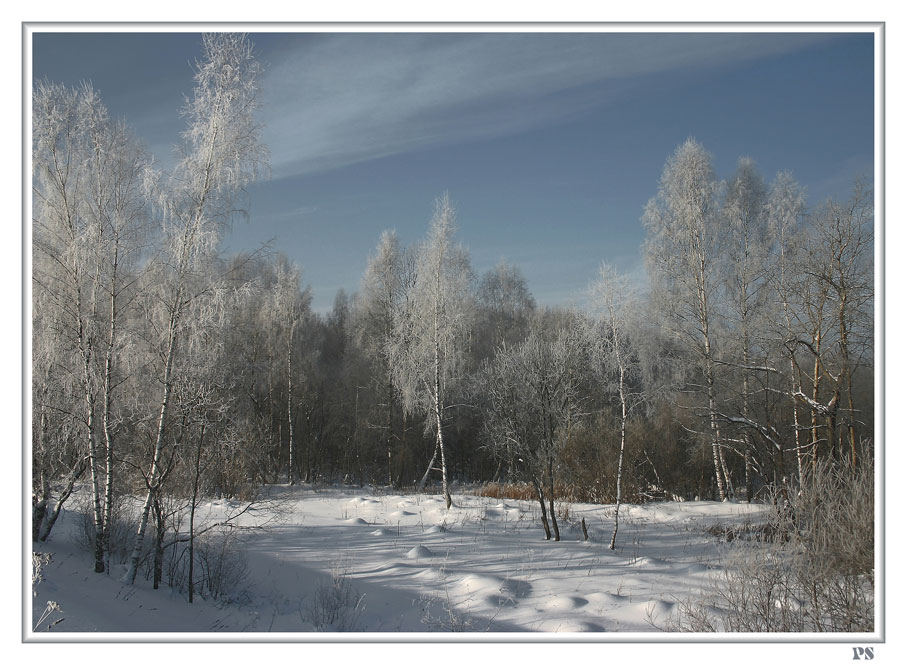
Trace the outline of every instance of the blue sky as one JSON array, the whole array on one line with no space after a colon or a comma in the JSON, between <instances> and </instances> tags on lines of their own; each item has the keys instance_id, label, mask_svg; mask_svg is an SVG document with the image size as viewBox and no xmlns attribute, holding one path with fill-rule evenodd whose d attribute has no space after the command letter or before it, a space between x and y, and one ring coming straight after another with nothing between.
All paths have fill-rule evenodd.
<instances>
[{"instance_id":1,"label":"blue sky","mask_svg":"<svg viewBox=\"0 0 907 665\"><path fill-rule=\"evenodd\" d=\"M602 260L641 275L642 207L655 192L666 157L690 135L711 150L718 175L729 176L741 155L753 157L767 180L786 168L808 189L810 203L846 196L855 176L873 173L873 34L770 33L702 34L579 33L567 34L468 33L462 34L251 34L264 67L262 119L272 162L272 178L252 187L249 221L238 221L225 241L227 250L251 249L268 240L302 267L319 312L329 309L338 288L356 291L367 260L383 229L396 228L405 242L417 242L425 232L435 198L446 190L457 207L460 235L479 274L503 259L519 265L540 304L579 302ZM200 56L201 36L190 33L37 33L33 42L33 76L71 84L92 81L113 115L125 118L165 167L181 127L179 108L192 87L191 62Z\"/></svg>"}]
</instances>

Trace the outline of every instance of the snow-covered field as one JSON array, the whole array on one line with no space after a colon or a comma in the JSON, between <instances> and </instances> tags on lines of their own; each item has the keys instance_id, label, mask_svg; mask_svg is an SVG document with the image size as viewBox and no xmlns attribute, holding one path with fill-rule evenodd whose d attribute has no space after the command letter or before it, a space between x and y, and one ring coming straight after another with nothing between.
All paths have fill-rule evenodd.
<instances>
[{"instance_id":1,"label":"snow-covered field","mask_svg":"<svg viewBox=\"0 0 907 665\"><path fill-rule=\"evenodd\" d=\"M34 548L54 555L32 601L35 623L49 600L58 602L63 620L52 631L202 633L226 631L292 633L311 631L420 632L430 631L517 632L651 632L663 628L680 601L694 598L726 559L728 545L706 531L718 524L759 523L764 507L737 503L674 502L624 506L616 550L608 550L615 507L569 503L559 508L562 542L544 541L537 503L454 494L454 506L447 512L441 496L386 494L377 490L319 489L298 486L271 488L284 503L282 520L265 528L241 532L249 574L243 585L230 591L238 600L225 604L197 598L194 604L165 586L156 591L141 577L133 587L120 584L118 568L110 576L93 574L90 555L73 542L80 514L65 512L49 541ZM222 501L202 505L207 515L216 516L232 506ZM585 517L591 539L583 541L579 521Z\"/></svg>"}]
</instances>

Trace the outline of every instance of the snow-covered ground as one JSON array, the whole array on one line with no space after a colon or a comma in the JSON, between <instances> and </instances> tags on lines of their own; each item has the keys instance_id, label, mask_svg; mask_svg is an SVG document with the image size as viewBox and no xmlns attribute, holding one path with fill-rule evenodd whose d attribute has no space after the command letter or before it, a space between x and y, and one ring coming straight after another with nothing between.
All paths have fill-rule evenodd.
<instances>
[{"instance_id":1,"label":"snow-covered ground","mask_svg":"<svg viewBox=\"0 0 907 665\"><path fill-rule=\"evenodd\" d=\"M50 619L64 618L52 632L79 631L110 633L153 631L167 633L345 631L386 632L464 631L485 632L605 632L636 633L660 630L681 601L694 598L726 559L728 545L706 531L718 524L759 523L764 507L737 503L674 502L624 506L616 550L608 550L615 507L569 503L559 508L562 542L544 541L537 503L456 494L449 512L440 496L387 494L377 490L319 489L298 486L270 488L284 501L282 519L264 529L244 530L242 538L249 574L243 586L230 591L239 601L225 604L199 598L192 604L165 586L155 592L144 578L131 587L120 583L118 568L110 576L93 574L90 555L73 541L80 514L65 512L49 541L34 548L54 555L33 598L34 622L51 599L63 610ZM207 515L216 516L232 506L223 500L202 506ZM585 517L591 539L583 541L579 521ZM262 517L244 517L249 525Z\"/></svg>"}]
</instances>

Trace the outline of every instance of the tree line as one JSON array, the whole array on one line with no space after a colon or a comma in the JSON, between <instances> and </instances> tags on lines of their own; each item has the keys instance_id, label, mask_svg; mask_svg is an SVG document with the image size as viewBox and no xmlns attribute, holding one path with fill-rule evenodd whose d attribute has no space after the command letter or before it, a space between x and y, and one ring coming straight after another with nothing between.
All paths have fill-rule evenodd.
<instances>
[{"instance_id":1,"label":"tree line","mask_svg":"<svg viewBox=\"0 0 907 665\"><path fill-rule=\"evenodd\" d=\"M602 266L584 308L538 307L519 268L505 262L478 276L456 234L456 211L447 193L438 197L423 241L406 247L392 230L382 233L355 295L339 291L329 314L314 313L300 267L267 249L226 256L219 240L243 207L246 188L268 165L257 119L259 66L244 35L206 34L174 169L162 173L124 123L112 120L93 87L37 82L33 95L32 467L34 538L44 540L78 485L89 485L95 571L110 571L110 535L119 501L139 496L140 508L123 579L132 582L143 565L159 580L163 550L187 535L176 515L189 512L188 539L195 537L194 512L202 495L252 499L264 484L343 483L420 489L438 481L449 508L453 482L494 484L485 490L520 494L539 502L546 538L560 539L555 500L635 502L666 498L757 499L761 487L804 481L811 468L830 459L860 460L873 444L873 191L858 181L849 199L808 207L804 189L785 171L767 183L750 159L742 159L729 179L717 178L708 151L691 138L670 155L643 216L647 284Z\"/></svg>"}]
</instances>

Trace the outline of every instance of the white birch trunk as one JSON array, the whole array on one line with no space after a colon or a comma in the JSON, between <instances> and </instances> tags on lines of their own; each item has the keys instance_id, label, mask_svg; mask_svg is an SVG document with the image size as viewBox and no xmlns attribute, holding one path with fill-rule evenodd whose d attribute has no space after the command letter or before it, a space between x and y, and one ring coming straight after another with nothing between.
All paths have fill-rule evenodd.
<instances>
[{"instance_id":1,"label":"white birch trunk","mask_svg":"<svg viewBox=\"0 0 907 665\"><path fill-rule=\"evenodd\" d=\"M443 437L442 412L440 378L440 347L438 325L438 312L436 306L435 323L435 356L434 379L434 407L437 429L437 443L441 459L442 481L442 492L444 496L446 507L449 511L452 502L449 491L447 471Z\"/></svg>"},{"instance_id":2,"label":"white birch trunk","mask_svg":"<svg viewBox=\"0 0 907 665\"><path fill-rule=\"evenodd\" d=\"M727 496L720 444L721 437L717 419L717 414L714 384L714 371L707 316L705 314L704 292L701 292L700 311L702 315L700 321L703 328L703 337L709 418L710 429L712 433L712 447L713 461L720 501L727 501Z\"/></svg>"},{"instance_id":3,"label":"white birch trunk","mask_svg":"<svg viewBox=\"0 0 907 665\"><path fill-rule=\"evenodd\" d=\"M295 321L291 321L289 329L287 343L287 356L286 360L287 368L287 407L288 429L289 456L287 474L287 481L290 485L294 485L296 481L295 466L295 448L293 419L292 396L293 385L292 378L292 342L295 325Z\"/></svg>"},{"instance_id":4,"label":"white birch trunk","mask_svg":"<svg viewBox=\"0 0 907 665\"><path fill-rule=\"evenodd\" d=\"M159 470L164 444L165 431L172 389L172 372L177 340L178 312L182 297L182 289L178 289L176 301L170 317L168 333L168 349L164 374L163 389L156 437L151 467L147 481L148 490L142 508L140 520L133 548L127 569L121 580L127 584L134 584L144 543L149 514L155 494L157 490Z\"/></svg>"},{"instance_id":5,"label":"white birch trunk","mask_svg":"<svg viewBox=\"0 0 907 665\"><path fill-rule=\"evenodd\" d=\"M423 490L427 482L428 477L436 461L438 453L438 449L437 436L436 438L435 445L433 450L433 454L425 471L422 477L417 486L418 491L422 491Z\"/></svg>"},{"instance_id":6,"label":"white birch trunk","mask_svg":"<svg viewBox=\"0 0 907 665\"><path fill-rule=\"evenodd\" d=\"M612 317L612 331L615 338L615 353L618 364L619 376L618 388L621 407L620 446L616 487L616 503L614 527L609 548L614 551L619 527L619 513L621 505L621 491L623 464L626 437L627 407L625 388L625 376L624 365L617 341L617 330Z\"/></svg>"}]
</instances>

